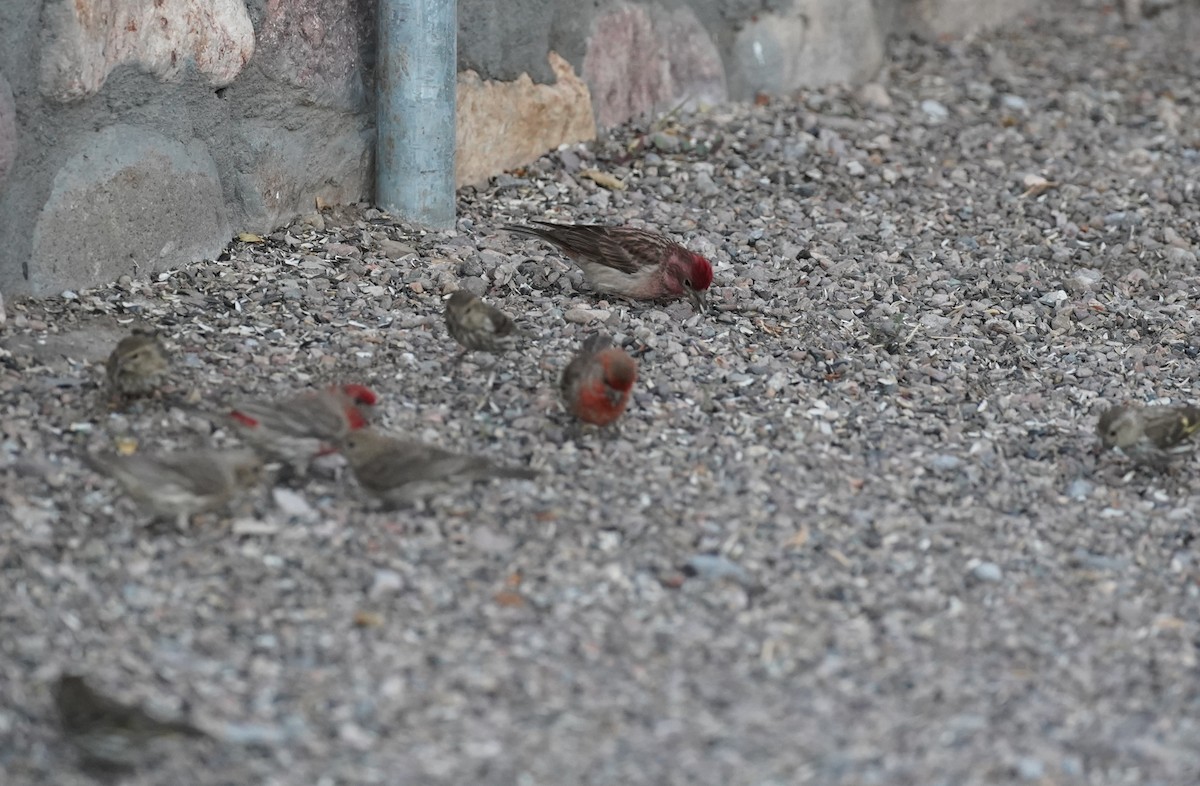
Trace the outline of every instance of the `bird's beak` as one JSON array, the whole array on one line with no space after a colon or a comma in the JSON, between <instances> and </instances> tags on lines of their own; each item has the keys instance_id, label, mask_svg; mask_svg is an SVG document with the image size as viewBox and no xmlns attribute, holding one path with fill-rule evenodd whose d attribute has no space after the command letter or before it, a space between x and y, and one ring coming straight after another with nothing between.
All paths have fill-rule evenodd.
<instances>
[{"instance_id":1,"label":"bird's beak","mask_svg":"<svg viewBox=\"0 0 1200 786\"><path fill-rule=\"evenodd\" d=\"M702 313L707 313L707 308L705 292L703 290L689 289L686 294L697 312Z\"/></svg>"}]
</instances>

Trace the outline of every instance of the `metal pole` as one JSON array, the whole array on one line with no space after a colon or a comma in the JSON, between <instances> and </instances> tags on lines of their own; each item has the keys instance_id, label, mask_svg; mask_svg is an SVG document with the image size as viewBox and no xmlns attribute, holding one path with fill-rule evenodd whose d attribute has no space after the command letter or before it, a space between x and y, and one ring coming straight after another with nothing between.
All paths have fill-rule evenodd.
<instances>
[{"instance_id":1,"label":"metal pole","mask_svg":"<svg viewBox=\"0 0 1200 786\"><path fill-rule=\"evenodd\" d=\"M457 48L456 0L379 0L379 43L377 97L376 195L379 206L407 220L436 229L453 228L455 219L455 175Z\"/></svg>"}]
</instances>

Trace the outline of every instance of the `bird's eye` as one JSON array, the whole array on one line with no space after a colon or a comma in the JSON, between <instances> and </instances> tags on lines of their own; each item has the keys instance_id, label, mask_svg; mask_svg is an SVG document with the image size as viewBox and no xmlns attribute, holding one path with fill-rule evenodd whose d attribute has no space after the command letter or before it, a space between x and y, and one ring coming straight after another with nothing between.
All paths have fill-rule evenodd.
<instances>
[{"instance_id":1,"label":"bird's eye","mask_svg":"<svg viewBox=\"0 0 1200 786\"><path fill-rule=\"evenodd\" d=\"M692 283L689 279L685 278L683 284L684 282L684 286L688 288L692 288Z\"/></svg>"}]
</instances>

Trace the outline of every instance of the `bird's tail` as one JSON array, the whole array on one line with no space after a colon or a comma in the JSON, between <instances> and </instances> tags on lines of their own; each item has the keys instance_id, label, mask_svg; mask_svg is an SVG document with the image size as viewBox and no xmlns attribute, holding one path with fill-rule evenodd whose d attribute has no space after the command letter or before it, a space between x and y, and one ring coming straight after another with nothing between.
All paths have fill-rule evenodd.
<instances>
[{"instance_id":1,"label":"bird's tail","mask_svg":"<svg viewBox=\"0 0 1200 786\"><path fill-rule=\"evenodd\" d=\"M79 459L87 466L94 471L103 475L110 475L116 457L116 453L95 453L84 450L79 450Z\"/></svg>"},{"instance_id":2,"label":"bird's tail","mask_svg":"<svg viewBox=\"0 0 1200 786\"><path fill-rule=\"evenodd\" d=\"M526 467L504 466L492 466L489 471L492 477L500 478L523 479L534 479L539 475L539 471Z\"/></svg>"},{"instance_id":3,"label":"bird's tail","mask_svg":"<svg viewBox=\"0 0 1200 786\"><path fill-rule=\"evenodd\" d=\"M1190 436L1200 430L1200 408L1192 407L1185 407L1181 413L1181 418L1183 422L1183 433L1185 438Z\"/></svg>"},{"instance_id":4,"label":"bird's tail","mask_svg":"<svg viewBox=\"0 0 1200 786\"><path fill-rule=\"evenodd\" d=\"M519 234L546 239L549 237L548 231L534 226L509 224L502 227L503 230Z\"/></svg>"},{"instance_id":5,"label":"bird's tail","mask_svg":"<svg viewBox=\"0 0 1200 786\"><path fill-rule=\"evenodd\" d=\"M160 728L164 734L172 734L185 737L200 738L208 738L210 734L192 724L185 721L171 721L162 723Z\"/></svg>"}]
</instances>

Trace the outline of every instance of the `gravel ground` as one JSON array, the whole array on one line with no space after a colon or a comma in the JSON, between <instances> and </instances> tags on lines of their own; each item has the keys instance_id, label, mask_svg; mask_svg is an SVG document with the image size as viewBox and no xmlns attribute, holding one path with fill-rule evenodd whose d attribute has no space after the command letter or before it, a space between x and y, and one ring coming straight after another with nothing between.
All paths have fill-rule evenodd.
<instances>
[{"instance_id":1,"label":"gravel ground","mask_svg":"<svg viewBox=\"0 0 1200 786\"><path fill-rule=\"evenodd\" d=\"M1200 782L1200 591L1193 545L1196 459L1161 477L1094 450L1095 414L1115 401L1195 401L1200 68L1175 8L1130 31L1094 3L1053 2L1036 17L965 43L897 42L879 84L673 118L558 153L462 195L457 232L420 234L367 207L330 209L185 271L47 299L10 301L1 354L3 637L0 641L0 772L4 783L89 783L56 731L47 685L62 668L84 671L105 690L168 715L186 713L225 741L156 746L130 784L330 784L1194 784ZM423 511L377 512L334 460L301 489L261 489L222 517L200 517L187 532L154 527L77 455L133 437L143 449L234 440L202 416L243 395L278 395L327 380L365 381L386 397L376 417L388 429L544 470L539 482L500 482L437 498ZM530 218L641 223L673 232L716 263L711 312L599 298L556 252L497 229ZM583 335L606 328L641 360L642 376L618 435L573 432L556 399L556 377ZM159 328L176 352L176 389L120 414L101 409L102 358L133 323ZM456 364L440 318L443 295L460 285L484 293L538 336L527 352Z\"/></svg>"}]
</instances>

